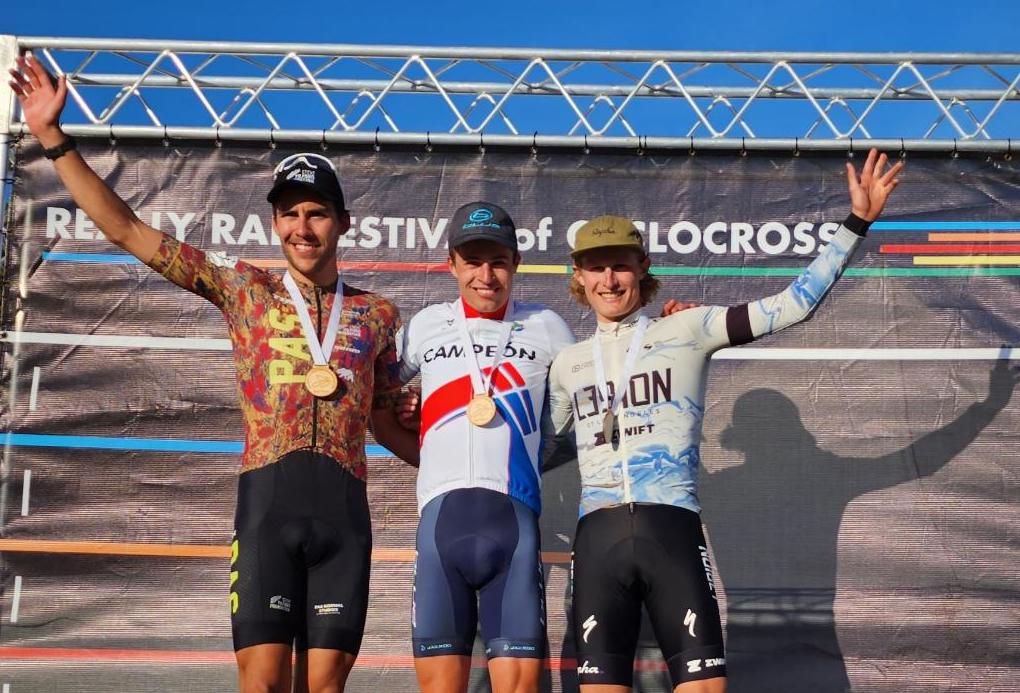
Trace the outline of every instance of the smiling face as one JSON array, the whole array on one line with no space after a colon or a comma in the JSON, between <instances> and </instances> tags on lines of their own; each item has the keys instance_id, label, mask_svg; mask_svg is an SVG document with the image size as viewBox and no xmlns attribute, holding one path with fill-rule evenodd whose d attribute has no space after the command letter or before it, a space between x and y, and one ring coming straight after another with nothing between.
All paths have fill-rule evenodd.
<instances>
[{"instance_id":1,"label":"smiling face","mask_svg":"<svg viewBox=\"0 0 1020 693\"><path fill-rule=\"evenodd\" d=\"M347 213L339 214L334 204L296 186L282 192L273 207L273 230L280 239L282 249L291 273L297 279L321 286L335 282L338 274L336 253L339 237L350 228L350 219Z\"/></svg>"},{"instance_id":2,"label":"smiling face","mask_svg":"<svg viewBox=\"0 0 1020 693\"><path fill-rule=\"evenodd\" d=\"M451 251L448 263L451 273L457 281L461 297L471 308L483 313L498 312L509 300L514 275L520 262L519 254L507 247L492 241L476 240L463 243Z\"/></svg>"},{"instance_id":3,"label":"smiling face","mask_svg":"<svg viewBox=\"0 0 1020 693\"><path fill-rule=\"evenodd\" d=\"M583 288L586 299L600 322L616 322L622 320L642 306L640 281L647 274L651 260L638 250L632 248L604 247L585 251L575 261L573 280Z\"/></svg>"}]
</instances>

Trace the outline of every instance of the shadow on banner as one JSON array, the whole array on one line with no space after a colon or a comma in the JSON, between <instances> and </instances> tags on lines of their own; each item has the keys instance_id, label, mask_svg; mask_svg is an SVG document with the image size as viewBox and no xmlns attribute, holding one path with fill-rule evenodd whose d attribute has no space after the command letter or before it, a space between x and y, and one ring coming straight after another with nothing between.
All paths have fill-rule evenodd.
<instances>
[{"instance_id":1,"label":"shadow on banner","mask_svg":"<svg viewBox=\"0 0 1020 693\"><path fill-rule=\"evenodd\" d=\"M833 611L836 581L838 531L846 507L859 495L932 475L965 449L1008 403L1017 382L1017 371L1001 359L991 372L988 397L970 407L955 420L898 451L876 458L848 458L819 448L813 435L804 427L798 409L790 399L775 390L757 389L741 394L735 402L731 424L721 433L721 448L744 454L745 463L712 473L703 468L701 479L703 513L726 598L728 693L789 693L793 691L841 692L851 690L837 635Z\"/></svg>"}]
</instances>

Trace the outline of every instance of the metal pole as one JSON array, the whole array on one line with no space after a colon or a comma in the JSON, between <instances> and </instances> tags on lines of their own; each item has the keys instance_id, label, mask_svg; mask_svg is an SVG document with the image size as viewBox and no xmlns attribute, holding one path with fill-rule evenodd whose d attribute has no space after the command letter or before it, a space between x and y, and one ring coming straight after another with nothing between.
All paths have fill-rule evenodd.
<instances>
[{"instance_id":1,"label":"metal pole","mask_svg":"<svg viewBox=\"0 0 1020 693\"><path fill-rule=\"evenodd\" d=\"M596 137L522 134L516 135L490 135L482 133L350 132L327 130L259 129L196 127L109 125L68 125L61 126L64 131L77 137L108 141L122 139L162 141L187 141L236 142L248 144L317 144L359 147L417 147L436 146L475 151L480 148L525 149L559 149L607 153L657 151L735 153L748 152L777 153L836 152L864 152L873 147L889 152L906 152L936 154L966 154L1009 155L1020 146L1010 139L978 140L876 138L870 139L720 138L634 136L630 137ZM12 131L18 134L28 134L27 126L16 124Z\"/></svg>"},{"instance_id":2,"label":"metal pole","mask_svg":"<svg viewBox=\"0 0 1020 693\"><path fill-rule=\"evenodd\" d=\"M773 52L609 50L389 45L281 43L261 43L46 37L18 37L17 42L20 49L46 48L94 51L143 51L159 53L163 51L204 53L208 52L246 54L285 54L290 52L320 56L340 55L366 57L408 57L493 60L533 60L629 62L650 62L659 60L671 62L691 62L804 63L809 64L852 63L895 64L906 62L917 64L1020 64L1020 53L932 53L910 52L887 53L843 52Z\"/></svg>"},{"instance_id":3,"label":"metal pole","mask_svg":"<svg viewBox=\"0 0 1020 693\"><path fill-rule=\"evenodd\" d=\"M9 296L16 293L10 290L7 281L10 267L11 237L7 222L12 179L9 169L10 164L11 138L10 134L2 133L0 137L0 213L0 243L3 247L0 251L0 286L5 287L0 297L0 320L6 320L7 302ZM7 383L8 407L7 429L4 433L2 457L0 461L0 536L4 536L10 483L12 470L11 449L9 442L9 430L13 422L16 392L18 344L14 343L10 357L9 379ZM5 353L0 350L0 373L4 370ZM6 332L7 324L1 326Z\"/></svg>"}]
</instances>

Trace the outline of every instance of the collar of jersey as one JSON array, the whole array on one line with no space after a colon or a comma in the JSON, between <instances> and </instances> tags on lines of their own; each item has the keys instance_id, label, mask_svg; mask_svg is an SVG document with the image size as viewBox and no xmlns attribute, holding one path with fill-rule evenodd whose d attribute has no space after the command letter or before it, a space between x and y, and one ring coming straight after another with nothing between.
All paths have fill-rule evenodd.
<instances>
[{"instance_id":1,"label":"collar of jersey","mask_svg":"<svg viewBox=\"0 0 1020 693\"><path fill-rule=\"evenodd\" d=\"M327 285L323 285L309 284L304 281L294 277L297 286L302 295L306 297L315 295L316 290L320 291L324 294L335 294L337 287L335 280ZM283 275L277 275L281 285L283 284Z\"/></svg>"},{"instance_id":2,"label":"collar of jersey","mask_svg":"<svg viewBox=\"0 0 1020 693\"><path fill-rule=\"evenodd\" d=\"M597 332L605 334L616 334L623 330L629 329L637 323L641 316L645 315L644 309L639 309L620 321L607 323L597 322Z\"/></svg>"},{"instance_id":3,"label":"collar of jersey","mask_svg":"<svg viewBox=\"0 0 1020 693\"><path fill-rule=\"evenodd\" d=\"M501 321L505 320L511 309L511 301L509 300L498 311L487 312L479 311L470 306L462 297L460 300L466 318L478 318Z\"/></svg>"}]
</instances>

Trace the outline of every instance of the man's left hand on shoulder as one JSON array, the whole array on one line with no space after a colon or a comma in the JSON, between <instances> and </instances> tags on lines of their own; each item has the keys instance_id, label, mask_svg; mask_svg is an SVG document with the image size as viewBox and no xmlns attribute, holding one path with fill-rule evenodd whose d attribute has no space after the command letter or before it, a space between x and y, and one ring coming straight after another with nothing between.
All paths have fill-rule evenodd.
<instances>
[{"instance_id":1,"label":"man's left hand on shoulder","mask_svg":"<svg viewBox=\"0 0 1020 693\"><path fill-rule=\"evenodd\" d=\"M691 302L685 302L674 299L668 299L664 305L660 314L660 317L667 317L674 314L688 309L700 307L702 304Z\"/></svg>"}]
</instances>

